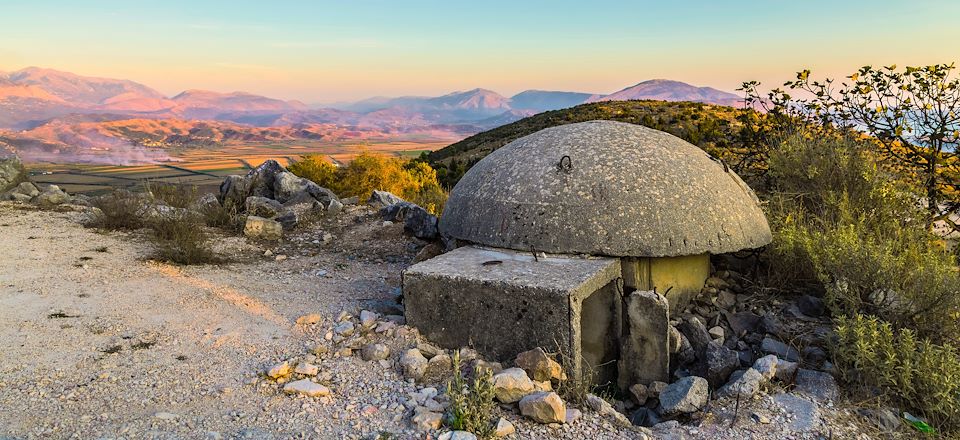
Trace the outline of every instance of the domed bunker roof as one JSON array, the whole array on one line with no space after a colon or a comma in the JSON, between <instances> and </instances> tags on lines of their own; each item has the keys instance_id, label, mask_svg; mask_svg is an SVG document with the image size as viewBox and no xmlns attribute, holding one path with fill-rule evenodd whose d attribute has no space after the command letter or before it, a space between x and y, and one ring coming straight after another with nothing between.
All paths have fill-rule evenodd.
<instances>
[{"instance_id":1,"label":"domed bunker roof","mask_svg":"<svg viewBox=\"0 0 960 440\"><path fill-rule=\"evenodd\" d=\"M591 121L548 128L516 140L488 155L469 170L451 192L439 224L442 233L454 238L488 246L520 250L615 256L658 257L730 252L767 245L772 239L770 229L755 194L738 176L699 148L670 134L637 125L610 121Z\"/></svg>"}]
</instances>

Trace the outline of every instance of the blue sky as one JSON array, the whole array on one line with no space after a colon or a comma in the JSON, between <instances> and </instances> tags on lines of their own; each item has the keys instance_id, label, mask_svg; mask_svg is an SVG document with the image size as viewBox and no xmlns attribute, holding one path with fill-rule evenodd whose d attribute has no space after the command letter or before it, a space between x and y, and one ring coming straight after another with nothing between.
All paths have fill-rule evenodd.
<instances>
[{"instance_id":1,"label":"blue sky","mask_svg":"<svg viewBox=\"0 0 960 440\"><path fill-rule=\"evenodd\" d=\"M430 94L484 87L509 95L530 88L608 93L649 78L667 78L731 90L744 80L757 79L769 84L782 82L802 67L833 76L848 74L863 64L929 64L960 59L960 1L851 1L847 2L715 1L490 1L464 3L448 1L190 1L35 1L9 1L0 6L0 70L13 70L32 65L72 71L80 74L127 78L142 82L170 95L191 87L225 91L241 90L310 102L325 102L379 95Z\"/></svg>"}]
</instances>

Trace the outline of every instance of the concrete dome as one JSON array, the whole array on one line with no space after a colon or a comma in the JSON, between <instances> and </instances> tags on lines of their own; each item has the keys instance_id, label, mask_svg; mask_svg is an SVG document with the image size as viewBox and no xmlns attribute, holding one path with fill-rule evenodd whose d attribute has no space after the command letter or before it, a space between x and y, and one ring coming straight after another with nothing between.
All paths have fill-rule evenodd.
<instances>
[{"instance_id":1,"label":"concrete dome","mask_svg":"<svg viewBox=\"0 0 960 440\"><path fill-rule=\"evenodd\" d=\"M441 233L454 238L493 247L561 253L642 257L658 257L730 252L767 245L772 239L770 229L755 194L740 178L699 148L670 134L637 125L610 121L590 121L545 129L517 140L491 153L469 170L451 192L439 224Z\"/></svg>"}]
</instances>

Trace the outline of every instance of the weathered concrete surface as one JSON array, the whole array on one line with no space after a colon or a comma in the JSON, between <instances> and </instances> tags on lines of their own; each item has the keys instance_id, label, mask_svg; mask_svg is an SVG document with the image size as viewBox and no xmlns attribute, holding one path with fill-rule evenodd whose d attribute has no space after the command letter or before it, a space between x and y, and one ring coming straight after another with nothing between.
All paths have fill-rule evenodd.
<instances>
[{"instance_id":1,"label":"weathered concrete surface","mask_svg":"<svg viewBox=\"0 0 960 440\"><path fill-rule=\"evenodd\" d=\"M666 297L652 291L635 291L625 297L624 318L624 326L619 363L619 388L624 390L637 383L646 385L654 381L669 382L669 307Z\"/></svg>"},{"instance_id":2,"label":"weathered concrete surface","mask_svg":"<svg viewBox=\"0 0 960 440\"><path fill-rule=\"evenodd\" d=\"M710 274L710 254L701 254L688 256L647 258L624 258L621 262L623 273L625 291L638 290L648 291L652 290L665 296L670 304L671 311L675 313L684 308L692 298L699 294Z\"/></svg>"},{"instance_id":3,"label":"weathered concrete surface","mask_svg":"<svg viewBox=\"0 0 960 440\"><path fill-rule=\"evenodd\" d=\"M440 222L440 233L460 240L496 247L562 253L618 256L655 257L723 253L767 245L772 239L769 227L755 195L738 176L697 147L669 134L637 125L608 121L592 121L549 128L519 139L493 152L471 168L452 191Z\"/></svg>"},{"instance_id":4,"label":"weathered concrete surface","mask_svg":"<svg viewBox=\"0 0 960 440\"><path fill-rule=\"evenodd\" d=\"M531 253L468 247L463 247L409 267L403 274L403 291L407 322L432 341L449 348L471 345L488 358L499 361L511 361L518 353L539 347L552 351L558 347L570 355L575 365L563 365L577 376L585 353L594 358L609 360L615 354L607 351L618 334L619 301L614 301L615 280L620 276L620 260L608 258L581 258L551 255L536 261ZM607 298L585 305L585 301L598 291ZM597 319L610 320L609 323L593 322ZM603 307L614 308L604 312Z\"/></svg>"}]
</instances>

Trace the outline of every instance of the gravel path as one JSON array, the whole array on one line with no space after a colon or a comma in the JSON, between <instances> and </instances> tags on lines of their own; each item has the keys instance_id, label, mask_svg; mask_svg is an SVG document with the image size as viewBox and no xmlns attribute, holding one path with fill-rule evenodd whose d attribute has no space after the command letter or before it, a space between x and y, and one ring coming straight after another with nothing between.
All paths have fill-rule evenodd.
<instances>
[{"instance_id":1,"label":"gravel path","mask_svg":"<svg viewBox=\"0 0 960 440\"><path fill-rule=\"evenodd\" d=\"M389 314L402 268L409 264L419 247L396 226L385 226L357 209L349 210L334 224L317 226L276 247L265 247L237 238L223 238L217 245L240 262L223 265L179 268L146 260L152 248L138 233L101 233L78 225L79 212L40 212L0 202L0 438L155 438L159 439L274 438L375 438L380 432L391 432L394 438L428 438L428 434L411 429L406 395L420 388L402 379L394 363L400 350L415 344L415 333L372 336L392 348L391 362L365 362L357 356L328 356L316 361L333 394L326 399L285 396L278 385L257 375L275 362L307 356L309 348L322 341L339 313L371 309ZM702 425L655 431L659 438L827 438L843 438L855 428L828 426L832 411L819 410L805 431L792 431L792 420L769 395L741 407L736 428L728 428L733 415L729 404L718 404ZM623 431L610 421L588 411L575 425L545 426L523 420L510 408L503 414L516 425L520 438L645 438L640 431ZM313 326L296 325L297 317L318 312L324 320ZM773 422L765 425L750 418L751 411L763 412ZM323 233L333 233L333 239L323 244Z\"/></svg>"}]
</instances>

